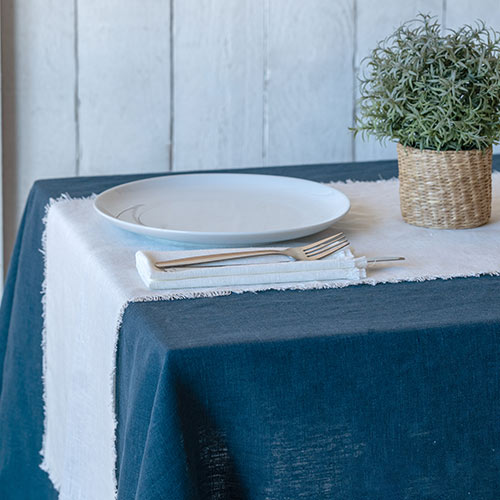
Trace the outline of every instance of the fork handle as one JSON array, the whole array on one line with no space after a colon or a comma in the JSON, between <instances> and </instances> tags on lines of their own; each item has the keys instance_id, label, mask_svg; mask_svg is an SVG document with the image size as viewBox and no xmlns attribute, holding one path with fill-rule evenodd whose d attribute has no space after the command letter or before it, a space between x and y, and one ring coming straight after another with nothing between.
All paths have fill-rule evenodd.
<instances>
[{"instance_id":1,"label":"fork handle","mask_svg":"<svg viewBox=\"0 0 500 500\"><path fill-rule=\"evenodd\" d=\"M155 266L160 269L164 269L174 267L188 266L190 265L214 262L249 257L268 255L281 255L284 253L279 250L256 250L252 251L246 251L226 253L190 257L172 260L156 262Z\"/></svg>"}]
</instances>

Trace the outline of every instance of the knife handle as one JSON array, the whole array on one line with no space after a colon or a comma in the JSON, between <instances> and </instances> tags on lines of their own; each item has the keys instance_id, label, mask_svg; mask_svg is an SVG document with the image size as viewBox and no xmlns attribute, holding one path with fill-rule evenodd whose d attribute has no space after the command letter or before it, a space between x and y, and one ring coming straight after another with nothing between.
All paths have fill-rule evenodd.
<instances>
[{"instance_id":1,"label":"knife handle","mask_svg":"<svg viewBox=\"0 0 500 500\"><path fill-rule=\"evenodd\" d=\"M159 269L164 269L174 267L179 267L207 263L250 257L269 255L280 255L284 253L278 250L254 250L252 251L247 251L224 253L190 257L172 260L155 262L155 266Z\"/></svg>"},{"instance_id":2,"label":"knife handle","mask_svg":"<svg viewBox=\"0 0 500 500\"><path fill-rule=\"evenodd\" d=\"M405 257L376 257L374 258L367 259L367 263L390 262L395 261L401 261L405 260Z\"/></svg>"}]
</instances>

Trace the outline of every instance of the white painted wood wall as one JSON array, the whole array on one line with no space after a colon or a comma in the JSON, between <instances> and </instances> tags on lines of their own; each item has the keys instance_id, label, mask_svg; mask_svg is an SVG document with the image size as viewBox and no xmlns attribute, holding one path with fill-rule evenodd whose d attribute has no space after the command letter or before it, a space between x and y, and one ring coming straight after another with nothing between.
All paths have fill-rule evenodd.
<instances>
[{"instance_id":1,"label":"white painted wood wall","mask_svg":"<svg viewBox=\"0 0 500 500\"><path fill-rule=\"evenodd\" d=\"M395 157L395 145L383 147L372 141L354 140L347 128L353 124L360 61L380 39L419 11L435 14L448 28L481 18L500 30L500 0L161 0L2 0L3 166L3 228L6 262L10 254L20 215L33 180L40 178L121 173L179 171L183 170L370 160Z\"/></svg>"}]
</instances>

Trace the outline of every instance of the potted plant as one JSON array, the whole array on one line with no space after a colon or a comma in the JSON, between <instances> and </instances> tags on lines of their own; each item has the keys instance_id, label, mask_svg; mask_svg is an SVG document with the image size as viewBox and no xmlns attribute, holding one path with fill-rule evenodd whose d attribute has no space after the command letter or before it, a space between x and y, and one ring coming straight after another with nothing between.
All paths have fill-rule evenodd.
<instances>
[{"instance_id":1,"label":"potted plant","mask_svg":"<svg viewBox=\"0 0 500 500\"><path fill-rule=\"evenodd\" d=\"M472 228L488 223L491 211L491 177L492 145L498 143L500 136L500 33L486 28L483 22L443 33L439 24L430 16L420 14L417 18L402 25L390 36L378 44L366 60L368 69L360 81L359 113L353 128L354 133L370 134L382 141L387 139L397 141L401 212L405 221L414 225L436 228Z\"/></svg>"}]
</instances>

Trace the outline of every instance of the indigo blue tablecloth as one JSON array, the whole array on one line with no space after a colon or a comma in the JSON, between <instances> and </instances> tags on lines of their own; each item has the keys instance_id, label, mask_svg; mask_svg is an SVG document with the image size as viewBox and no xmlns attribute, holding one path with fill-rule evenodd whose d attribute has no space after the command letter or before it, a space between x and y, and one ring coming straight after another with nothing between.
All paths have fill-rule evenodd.
<instances>
[{"instance_id":1,"label":"indigo blue tablecloth","mask_svg":"<svg viewBox=\"0 0 500 500\"><path fill-rule=\"evenodd\" d=\"M352 287L342 289L251 293L213 298L132 304L127 308L119 340L117 382L118 439L118 499L335 499L350 500L453 499L498 500L500 496L500 276ZM0 499L51 499L57 497L46 474L39 469L43 424L41 346L41 289L43 266L40 248L44 207L49 198L64 193L81 197L143 176L115 176L38 181L31 191L14 250L0 312ZM294 176L318 181L389 178L396 174L396 162L275 168L242 171Z\"/></svg>"}]
</instances>

